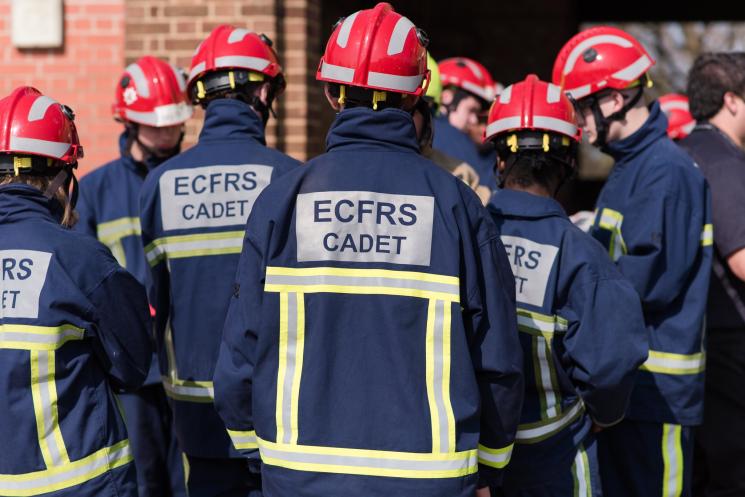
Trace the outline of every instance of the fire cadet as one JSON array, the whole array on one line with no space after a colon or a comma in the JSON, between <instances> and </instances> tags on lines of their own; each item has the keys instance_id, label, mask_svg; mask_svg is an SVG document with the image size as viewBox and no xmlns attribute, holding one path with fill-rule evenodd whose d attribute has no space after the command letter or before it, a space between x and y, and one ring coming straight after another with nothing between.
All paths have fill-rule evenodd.
<instances>
[{"instance_id":1,"label":"fire cadet","mask_svg":"<svg viewBox=\"0 0 745 497\"><path fill-rule=\"evenodd\" d=\"M262 475L265 496L386 496L473 497L481 468L481 485L496 484L510 456L522 398L521 352L516 329L514 281L493 221L468 186L420 155L411 110L427 86L425 35L389 5L381 2L372 9L358 11L337 23L316 73L332 106L339 111L327 137L327 152L270 185L258 199L250 217L215 374L215 403L236 446L249 455L258 447L263 464Z\"/></svg>"},{"instance_id":2,"label":"fire cadet","mask_svg":"<svg viewBox=\"0 0 745 497\"><path fill-rule=\"evenodd\" d=\"M139 196L142 185L148 172L179 152L184 124L192 116L192 107L186 98L184 76L178 69L166 62L146 55L126 68L116 87L115 102L112 107L114 118L124 124L124 131L119 138L120 157L86 175L80 182L80 200L77 206L80 219L75 228L96 237L108 246L119 262L144 285L148 286L149 274L140 235ZM138 477L139 497L185 497L182 457L172 427L172 419L160 378L157 359L153 359L145 386L135 392L120 395L126 416Z\"/></svg>"},{"instance_id":3,"label":"fire cadet","mask_svg":"<svg viewBox=\"0 0 745 497\"><path fill-rule=\"evenodd\" d=\"M706 181L691 159L666 136L667 120L655 101L648 108L641 97L650 80L646 74L654 62L641 43L621 29L600 26L583 31L565 43L555 62L552 79L577 101L584 131L591 143L615 158L615 165L600 194L590 234L607 248L611 258L640 295L649 342L649 356L639 372L624 422L600 432L598 448L605 497L690 496L692 427L701 423L703 411L704 366L703 329L712 253L711 201Z\"/></svg>"},{"instance_id":4,"label":"fire cadet","mask_svg":"<svg viewBox=\"0 0 745 497\"><path fill-rule=\"evenodd\" d=\"M141 202L142 237L153 280L153 305L157 309L156 330L162 379L173 408L177 437L189 463L188 491L191 497L259 495L258 467L252 467L232 446L222 422L214 409L212 379L222 328L233 287L246 220L259 193L275 178L296 166L299 162L265 146L265 128L274 100L285 89L285 80L279 62L268 37L244 29L223 25L218 27L202 42L193 58L186 89L192 100L206 109L204 124L197 145L150 172L142 189Z\"/></svg>"},{"instance_id":5,"label":"fire cadet","mask_svg":"<svg viewBox=\"0 0 745 497\"><path fill-rule=\"evenodd\" d=\"M137 497L136 475L126 428L115 397L115 390L139 387L145 379L153 351L148 337L149 315L144 287L119 265L106 247L91 237L67 229L74 222L76 187L73 171L83 154L70 109L30 87L21 87L0 101L0 395L2 399L0 433L0 496L97 497L107 495Z\"/></svg>"},{"instance_id":6,"label":"fire cadet","mask_svg":"<svg viewBox=\"0 0 745 497\"><path fill-rule=\"evenodd\" d=\"M616 424L623 418L637 370L647 357L647 341L639 295L608 258L602 246L571 223L555 197L561 186L575 173L579 134L573 106L558 86L540 81L534 74L505 89L491 108L484 139L497 147L502 188L491 200L489 207L494 215L516 279L518 326L523 349L526 381L524 405L513 457L498 495L513 497L564 496L592 497L601 495L595 437L591 430Z\"/></svg>"},{"instance_id":7,"label":"fire cadet","mask_svg":"<svg viewBox=\"0 0 745 497\"><path fill-rule=\"evenodd\" d=\"M442 60L438 65L442 87L442 104L439 117L435 121L434 147L473 166L479 175L481 184L492 191L497 188L494 167L496 156L492 147L485 147L474 141L472 130L479 128L485 118L490 105L496 95L497 85L488 70L477 61L464 57L456 57ZM478 131L477 135L481 138L483 131Z\"/></svg>"}]
</instances>

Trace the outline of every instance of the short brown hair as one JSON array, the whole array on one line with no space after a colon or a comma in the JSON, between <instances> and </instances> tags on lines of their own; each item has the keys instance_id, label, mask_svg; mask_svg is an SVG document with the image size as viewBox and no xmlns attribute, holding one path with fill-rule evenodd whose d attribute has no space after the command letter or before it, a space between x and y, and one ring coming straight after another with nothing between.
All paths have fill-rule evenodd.
<instances>
[{"instance_id":1,"label":"short brown hair","mask_svg":"<svg viewBox=\"0 0 745 497\"><path fill-rule=\"evenodd\" d=\"M697 58L689 72L687 86L687 95L689 99L689 108L692 115L697 121L704 121L710 119L721 110L725 93L732 92L745 98L745 52L719 52L717 53L704 53Z\"/></svg>"}]
</instances>

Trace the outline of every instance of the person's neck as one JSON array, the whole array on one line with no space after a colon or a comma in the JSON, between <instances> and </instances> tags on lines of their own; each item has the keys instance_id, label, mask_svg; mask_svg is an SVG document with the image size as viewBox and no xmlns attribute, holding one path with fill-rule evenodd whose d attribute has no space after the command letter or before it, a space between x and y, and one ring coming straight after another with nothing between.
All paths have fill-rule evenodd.
<instances>
[{"instance_id":1,"label":"person's neck","mask_svg":"<svg viewBox=\"0 0 745 497\"><path fill-rule=\"evenodd\" d=\"M130 155L134 161L139 163L144 162L145 155L138 142L136 140L132 145L130 149Z\"/></svg>"},{"instance_id":2,"label":"person's neck","mask_svg":"<svg viewBox=\"0 0 745 497\"><path fill-rule=\"evenodd\" d=\"M644 104L639 104L628 110L619 132L618 140L622 140L630 136L642 127L649 117L649 110Z\"/></svg>"},{"instance_id":3,"label":"person's neck","mask_svg":"<svg viewBox=\"0 0 745 497\"><path fill-rule=\"evenodd\" d=\"M539 184L534 183L529 186L524 186L508 180L505 186L506 189L511 190L524 192L543 197L552 198L553 197L547 188Z\"/></svg>"},{"instance_id":4,"label":"person's neck","mask_svg":"<svg viewBox=\"0 0 745 497\"><path fill-rule=\"evenodd\" d=\"M708 122L713 125L730 138L733 142L741 147L745 146L743 136L738 135L737 130L737 124L731 114L728 115L727 109L722 109L713 117Z\"/></svg>"}]
</instances>

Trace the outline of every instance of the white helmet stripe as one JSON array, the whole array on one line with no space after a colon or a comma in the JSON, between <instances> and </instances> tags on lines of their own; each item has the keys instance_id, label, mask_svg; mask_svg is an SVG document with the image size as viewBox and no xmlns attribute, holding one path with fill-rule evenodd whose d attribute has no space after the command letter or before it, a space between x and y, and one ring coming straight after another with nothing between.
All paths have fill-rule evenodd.
<instances>
[{"instance_id":1,"label":"white helmet stripe","mask_svg":"<svg viewBox=\"0 0 745 497\"><path fill-rule=\"evenodd\" d=\"M627 67L613 74L614 78L624 81L633 81L639 78L652 64L650 59L645 54Z\"/></svg>"},{"instance_id":2,"label":"white helmet stripe","mask_svg":"<svg viewBox=\"0 0 745 497\"><path fill-rule=\"evenodd\" d=\"M47 96L39 96L33 103L29 110L28 117L29 122L43 119L49 107L58 103L51 98Z\"/></svg>"},{"instance_id":3,"label":"white helmet stripe","mask_svg":"<svg viewBox=\"0 0 745 497\"><path fill-rule=\"evenodd\" d=\"M193 108L184 102L176 104L170 104L156 107L153 112L140 112L129 109L125 109L125 116L128 120L155 127L162 127L171 126L183 123L189 119L193 112Z\"/></svg>"},{"instance_id":4,"label":"white helmet stripe","mask_svg":"<svg viewBox=\"0 0 745 497\"><path fill-rule=\"evenodd\" d=\"M586 85L572 89L566 89L564 92L576 100L578 100L590 94L591 92L591 85Z\"/></svg>"},{"instance_id":5,"label":"white helmet stripe","mask_svg":"<svg viewBox=\"0 0 745 497\"><path fill-rule=\"evenodd\" d=\"M353 82L355 69L336 65L334 65L323 62L321 68L321 77L324 78L349 83Z\"/></svg>"},{"instance_id":6,"label":"white helmet stripe","mask_svg":"<svg viewBox=\"0 0 745 497\"><path fill-rule=\"evenodd\" d=\"M466 90L489 102L493 100L494 96L492 88L487 88L481 87L469 81L462 81L462 87Z\"/></svg>"},{"instance_id":7,"label":"white helmet stripe","mask_svg":"<svg viewBox=\"0 0 745 497\"><path fill-rule=\"evenodd\" d=\"M232 31L227 40L229 44L237 43L243 40L248 34L252 33L252 31L245 29L237 28Z\"/></svg>"},{"instance_id":8,"label":"white helmet stripe","mask_svg":"<svg viewBox=\"0 0 745 497\"><path fill-rule=\"evenodd\" d=\"M174 65L170 64L169 64L176 80L181 91L184 92L186 88L186 84L182 72L177 69Z\"/></svg>"},{"instance_id":9,"label":"white helmet stripe","mask_svg":"<svg viewBox=\"0 0 745 497\"><path fill-rule=\"evenodd\" d=\"M507 104L509 103L511 99L512 85L510 85L501 92L499 96L499 102L502 104Z\"/></svg>"},{"instance_id":10,"label":"white helmet stripe","mask_svg":"<svg viewBox=\"0 0 745 497\"><path fill-rule=\"evenodd\" d=\"M678 110L689 111L689 106L686 102L682 101L669 101L661 104L661 109L666 112L673 110Z\"/></svg>"},{"instance_id":11,"label":"white helmet stripe","mask_svg":"<svg viewBox=\"0 0 745 497\"><path fill-rule=\"evenodd\" d=\"M549 83L547 91L547 103L557 103L560 99L561 93L561 89L559 86Z\"/></svg>"},{"instance_id":12,"label":"white helmet stripe","mask_svg":"<svg viewBox=\"0 0 745 497\"><path fill-rule=\"evenodd\" d=\"M503 118L488 124L487 128L485 133L487 138L492 136L503 131L515 129L519 129L521 122L521 118L518 116Z\"/></svg>"},{"instance_id":13,"label":"white helmet stripe","mask_svg":"<svg viewBox=\"0 0 745 497\"><path fill-rule=\"evenodd\" d=\"M59 158L63 157L67 153L72 144L23 137L11 136L10 143L10 148L15 151L41 155Z\"/></svg>"},{"instance_id":14,"label":"white helmet stripe","mask_svg":"<svg viewBox=\"0 0 745 497\"><path fill-rule=\"evenodd\" d=\"M249 70L262 71L270 64L269 60L257 57L245 56L224 56L215 58L215 68L226 68L233 67L249 69Z\"/></svg>"},{"instance_id":15,"label":"white helmet stripe","mask_svg":"<svg viewBox=\"0 0 745 497\"><path fill-rule=\"evenodd\" d=\"M206 69L206 64L205 62L201 62L194 66L191 70L189 76L189 81L190 81L195 78L195 77Z\"/></svg>"},{"instance_id":16,"label":"white helmet stripe","mask_svg":"<svg viewBox=\"0 0 745 497\"><path fill-rule=\"evenodd\" d=\"M599 35L587 39L578 44L570 53L563 69L563 75L566 75L573 70L576 60L588 49L596 45L608 43L627 48L632 46L632 43L628 40L620 36L614 35Z\"/></svg>"},{"instance_id":17,"label":"white helmet stripe","mask_svg":"<svg viewBox=\"0 0 745 497\"><path fill-rule=\"evenodd\" d=\"M576 135L577 131L577 126L566 121L551 117L533 115L533 127L553 131L570 136Z\"/></svg>"},{"instance_id":18,"label":"white helmet stripe","mask_svg":"<svg viewBox=\"0 0 745 497\"><path fill-rule=\"evenodd\" d=\"M359 12L359 10L345 18L339 31L336 42L339 47L344 48L346 47L353 24Z\"/></svg>"},{"instance_id":19,"label":"white helmet stripe","mask_svg":"<svg viewBox=\"0 0 745 497\"><path fill-rule=\"evenodd\" d=\"M128 66L125 70L125 72L129 73L133 80L135 85L135 88L138 94L143 97L150 97L149 87L147 83L147 79L144 73L139 65L134 63Z\"/></svg>"},{"instance_id":20,"label":"white helmet stripe","mask_svg":"<svg viewBox=\"0 0 745 497\"><path fill-rule=\"evenodd\" d=\"M392 56L401 53L403 50L406 39L411 29L415 28L414 24L406 17L401 17L397 22L390 38L387 50L387 55Z\"/></svg>"},{"instance_id":21,"label":"white helmet stripe","mask_svg":"<svg viewBox=\"0 0 745 497\"><path fill-rule=\"evenodd\" d=\"M692 132L696 125L696 123L697 122L693 121L689 123L685 125L684 125L682 129L684 133L689 134Z\"/></svg>"},{"instance_id":22,"label":"white helmet stripe","mask_svg":"<svg viewBox=\"0 0 745 497\"><path fill-rule=\"evenodd\" d=\"M423 79L423 75L409 76L402 76L376 72L370 71L368 74L368 85L376 87L405 92L414 92L421 86Z\"/></svg>"},{"instance_id":23,"label":"white helmet stripe","mask_svg":"<svg viewBox=\"0 0 745 497\"><path fill-rule=\"evenodd\" d=\"M471 61L463 58L462 62L464 62L467 67L471 70L478 80L483 78L483 74L479 67Z\"/></svg>"}]
</instances>

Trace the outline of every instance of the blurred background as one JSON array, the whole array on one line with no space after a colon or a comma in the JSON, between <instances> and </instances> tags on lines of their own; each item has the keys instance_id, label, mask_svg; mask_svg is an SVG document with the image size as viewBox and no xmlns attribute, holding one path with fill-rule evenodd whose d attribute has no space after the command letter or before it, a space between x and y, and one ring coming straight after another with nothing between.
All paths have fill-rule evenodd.
<instances>
[{"instance_id":1,"label":"blurred background","mask_svg":"<svg viewBox=\"0 0 745 497\"><path fill-rule=\"evenodd\" d=\"M269 121L268 142L302 161L323 151L326 130L333 117L315 77L316 66L332 27L339 17L373 5L375 1L329 0L0 0L1 91L3 96L19 85L30 84L74 108L86 156L81 162L83 173L115 157L121 126L112 120L110 111L116 83L125 65L143 55L156 55L187 69L196 46L216 25L227 23L265 33L273 40L288 79L288 90L275 106L279 119ZM683 6L683 2L624 1L615 5L585 0L472 0L450 1L393 0L394 7L429 34L431 54L437 59L460 55L480 60L505 86L532 72L550 80L553 61L562 44L581 28L600 23L621 26L639 39L658 61L651 74L655 84L651 95L685 91L686 73L695 56L702 51L745 50L745 3L714 0ZM586 150L582 156L579 181L565 191L562 200L570 212L590 206L612 163L598 153ZM194 143L201 123L201 111L189 124L185 145Z\"/></svg>"}]
</instances>

